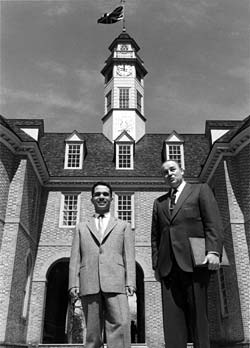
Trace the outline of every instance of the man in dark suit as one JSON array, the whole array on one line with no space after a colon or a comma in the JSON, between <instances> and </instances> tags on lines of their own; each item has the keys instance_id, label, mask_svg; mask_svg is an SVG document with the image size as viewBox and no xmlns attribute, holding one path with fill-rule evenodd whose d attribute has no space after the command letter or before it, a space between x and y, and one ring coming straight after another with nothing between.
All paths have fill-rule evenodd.
<instances>
[{"instance_id":1,"label":"man in dark suit","mask_svg":"<svg viewBox=\"0 0 250 348\"><path fill-rule=\"evenodd\" d=\"M86 337L85 348L98 348L103 347L103 328L105 323L107 342L109 348L130 348L130 317L127 296L132 296L135 290L135 257L134 236L129 223L110 216L110 206L112 199L112 189L107 183L101 182L97 182L92 189L92 200L95 210L95 215L77 226L73 240L71 254L69 269L69 291L71 296L75 297L79 294L81 298L86 324Z\"/></svg>"},{"instance_id":2,"label":"man in dark suit","mask_svg":"<svg viewBox=\"0 0 250 348\"><path fill-rule=\"evenodd\" d=\"M187 184L183 178L184 172L176 161L168 160L162 164L162 171L166 184L171 187L166 194L156 199L153 206L151 239L152 249L152 263L156 279L161 281L162 295L164 332L166 347L171 348L186 348L187 341L194 341L194 348L210 348L207 312L207 288L211 271L218 270L222 251L222 225L216 200L207 184ZM196 268L193 262L189 237L205 238L204 267Z\"/></svg>"}]
</instances>

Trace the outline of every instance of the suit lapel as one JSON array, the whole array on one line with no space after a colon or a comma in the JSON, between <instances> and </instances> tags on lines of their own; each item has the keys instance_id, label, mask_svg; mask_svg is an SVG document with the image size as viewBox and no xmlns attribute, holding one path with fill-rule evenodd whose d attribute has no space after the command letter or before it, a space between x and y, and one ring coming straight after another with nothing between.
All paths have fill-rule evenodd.
<instances>
[{"instance_id":1,"label":"suit lapel","mask_svg":"<svg viewBox=\"0 0 250 348\"><path fill-rule=\"evenodd\" d=\"M164 199L161 204L161 208L163 213L169 221L171 219L169 207L170 193L170 189L166 194L164 198Z\"/></svg>"},{"instance_id":2,"label":"suit lapel","mask_svg":"<svg viewBox=\"0 0 250 348\"><path fill-rule=\"evenodd\" d=\"M171 218L172 220L176 215L184 202L191 193L192 191L192 185L188 183L187 182L183 189L181 193L173 210Z\"/></svg>"},{"instance_id":3,"label":"suit lapel","mask_svg":"<svg viewBox=\"0 0 250 348\"><path fill-rule=\"evenodd\" d=\"M91 233L93 234L96 239L100 242L100 235L96 227L95 219L94 216L92 218L88 220L86 224Z\"/></svg>"}]
</instances>

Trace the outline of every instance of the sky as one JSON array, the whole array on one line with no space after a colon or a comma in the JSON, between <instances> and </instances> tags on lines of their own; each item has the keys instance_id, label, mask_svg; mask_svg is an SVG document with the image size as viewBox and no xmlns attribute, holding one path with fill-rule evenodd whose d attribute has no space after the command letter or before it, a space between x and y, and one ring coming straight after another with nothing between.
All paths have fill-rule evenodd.
<instances>
[{"instance_id":1,"label":"sky","mask_svg":"<svg viewBox=\"0 0 250 348\"><path fill-rule=\"evenodd\" d=\"M204 133L206 120L242 120L250 114L250 30L249 22L250 4L248 0L126 0L125 9L126 31L136 41L140 48L139 55L143 60L148 73L145 78L145 112L147 133L169 133L174 130L180 133ZM104 79L100 72L110 54L109 45L122 31L122 22L110 25L97 24L97 19L105 12L109 12L121 4L119 0L0 0L1 10L1 46L0 114L7 118L25 118L44 119L46 132L102 132L102 118L104 114Z\"/></svg>"}]
</instances>

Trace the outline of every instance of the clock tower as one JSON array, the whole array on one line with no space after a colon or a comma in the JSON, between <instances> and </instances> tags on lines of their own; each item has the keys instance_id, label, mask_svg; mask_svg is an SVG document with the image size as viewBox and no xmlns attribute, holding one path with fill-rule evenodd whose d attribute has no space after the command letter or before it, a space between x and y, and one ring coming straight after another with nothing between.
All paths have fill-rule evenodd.
<instances>
[{"instance_id":1,"label":"clock tower","mask_svg":"<svg viewBox=\"0 0 250 348\"><path fill-rule=\"evenodd\" d=\"M105 98L105 108L104 115L102 119L103 123L103 133L110 141L114 142L123 131L127 131L136 142L144 136L145 132L145 125L146 119L144 115L144 78L148 71L144 67L142 59L137 54L140 48L131 36L124 31L110 44L109 48L111 54L105 63L105 65L101 72L105 80L104 92Z\"/></svg>"}]
</instances>

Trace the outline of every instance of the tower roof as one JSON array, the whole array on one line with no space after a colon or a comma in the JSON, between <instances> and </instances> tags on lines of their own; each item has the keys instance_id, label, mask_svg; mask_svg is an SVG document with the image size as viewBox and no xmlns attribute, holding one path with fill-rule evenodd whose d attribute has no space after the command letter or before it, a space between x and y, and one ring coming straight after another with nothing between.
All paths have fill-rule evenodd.
<instances>
[{"instance_id":1,"label":"tower roof","mask_svg":"<svg viewBox=\"0 0 250 348\"><path fill-rule=\"evenodd\" d=\"M122 44L129 43L134 47L134 48L136 52L140 50L140 48L133 38L126 32L122 32L117 38L115 38L109 47L109 50L112 51L113 51L114 47L119 43L124 43Z\"/></svg>"}]
</instances>

